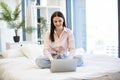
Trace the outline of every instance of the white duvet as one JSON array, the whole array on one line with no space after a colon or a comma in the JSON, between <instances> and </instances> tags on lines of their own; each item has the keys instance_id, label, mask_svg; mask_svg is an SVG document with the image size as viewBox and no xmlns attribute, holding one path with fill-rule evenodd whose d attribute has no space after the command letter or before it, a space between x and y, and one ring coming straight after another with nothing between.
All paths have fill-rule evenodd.
<instances>
[{"instance_id":1,"label":"white duvet","mask_svg":"<svg viewBox=\"0 0 120 80\"><path fill-rule=\"evenodd\" d=\"M56 73L51 73L49 69L40 69L32 60L25 58L27 57L12 58L4 59L0 59L0 80L120 80L120 59L116 58L108 57L109 56L95 55L84 55L83 57L84 61L84 65L81 67L77 67L77 68L76 72L72 72Z\"/></svg>"}]
</instances>

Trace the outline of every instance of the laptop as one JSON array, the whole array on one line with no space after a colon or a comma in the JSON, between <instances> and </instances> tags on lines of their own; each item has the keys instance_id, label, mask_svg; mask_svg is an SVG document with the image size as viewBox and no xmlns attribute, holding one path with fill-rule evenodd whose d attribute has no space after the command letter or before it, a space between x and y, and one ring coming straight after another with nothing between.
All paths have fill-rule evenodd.
<instances>
[{"instance_id":1,"label":"laptop","mask_svg":"<svg viewBox=\"0 0 120 80\"><path fill-rule=\"evenodd\" d=\"M51 61L51 66L50 70L52 73L61 72L73 72L74 71L75 73L77 65L77 60L75 59L56 59Z\"/></svg>"}]
</instances>

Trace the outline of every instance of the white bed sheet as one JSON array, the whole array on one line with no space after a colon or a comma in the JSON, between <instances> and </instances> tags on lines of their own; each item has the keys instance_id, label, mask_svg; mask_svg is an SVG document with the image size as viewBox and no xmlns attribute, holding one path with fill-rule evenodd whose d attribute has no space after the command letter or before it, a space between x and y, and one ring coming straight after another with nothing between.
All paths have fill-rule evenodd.
<instances>
[{"instance_id":1,"label":"white bed sheet","mask_svg":"<svg viewBox=\"0 0 120 80\"><path fill-rule=\"evenodd\" d=\"M84 65L81 67L77 67L77 68L76 72L72 72L56 73L51 73L49 69L41 69L35 65L33 61L26 58L27 57L22 57L10 59L1 59L0 62L0 80L120 80L120 59L107 56L97 55L84 55L83 57L84 61Z\"/></svg>"}]
</instances>

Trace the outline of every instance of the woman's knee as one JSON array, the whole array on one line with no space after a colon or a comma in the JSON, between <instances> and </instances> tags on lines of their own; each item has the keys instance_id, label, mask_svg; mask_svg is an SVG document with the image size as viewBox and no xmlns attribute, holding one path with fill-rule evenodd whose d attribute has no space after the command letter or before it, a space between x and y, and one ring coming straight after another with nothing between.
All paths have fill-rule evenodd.
<instances>
[{"instance_id":1,"label":"woman's knee","mask_svg":"<svg viewBox=\"0 0 120 80\"><path fill-rule=\"evenodd\" d=\"M40 57L36 58L36 64L41 68L50 68L50 61L46 59L43 57Z\"/></svg>"},{"instance_id":2,"label":"woman's knee","mask_svg":"<svg viewBox=\"0 0 120 80\"><path fill-rule=\"evenodd\" d=\"M73 57L75 58L73 59L77 59L77 67L79 67L83 65L83 59L81 55L77 55Z\"/></svg>"},{"instance_id":3,"label":"woman's knee","mask_svg":"<svg viewBox=\"0 0 120 80\"><path fill-rule=\"evenodd\" d=\"M40 67L42 60L42 58L38 57L38 59L37 57L35 61L37 65L38 66Z\"/></svg>"}]
</instances>

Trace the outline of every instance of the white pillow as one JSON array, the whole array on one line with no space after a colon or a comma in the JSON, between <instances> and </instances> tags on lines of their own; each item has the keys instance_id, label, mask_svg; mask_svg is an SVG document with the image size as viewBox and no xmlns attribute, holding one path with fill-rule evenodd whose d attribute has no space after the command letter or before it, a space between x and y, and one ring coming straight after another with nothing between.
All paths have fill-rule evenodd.
<instances>
[{"instance_id":1,"label":"white pillow","mask_svg":"<svg viewBox=\"0 0 120 80\"><path fill-rule=\"evenodd\" d=\"M33 44L26 44L28 45L23 45L21 49L23 53L27 58L31 59L35 59L36 57L43 56L43 45Z\"/></svg>"},{"instance_id":2,"label":"white pillow","mask_svg":"<svg viewBox=\"0 0 120 80\"><path fill-rule=\"evenodd\" d=\"M12 49L6 50L2 52L2 56L5 58L10 58L23 57L24 56L23 53L22 53L20 48L14 48L16 49Z\"/></svg>"}]
</instances>

